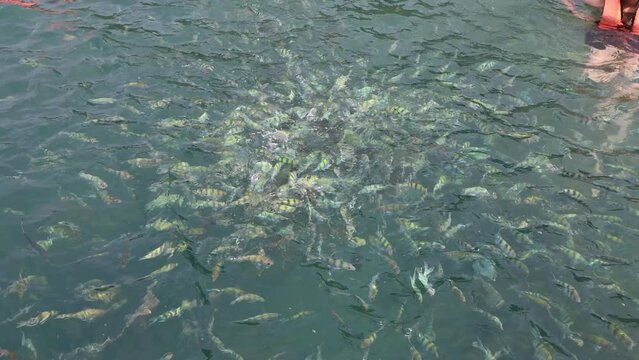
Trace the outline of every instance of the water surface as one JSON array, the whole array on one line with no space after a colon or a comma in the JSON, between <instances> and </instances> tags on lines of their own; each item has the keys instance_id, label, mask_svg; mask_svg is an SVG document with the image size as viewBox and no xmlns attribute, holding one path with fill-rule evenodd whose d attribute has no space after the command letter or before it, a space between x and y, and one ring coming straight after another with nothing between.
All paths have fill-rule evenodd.
<instances>
[{"instance_id":1,"label":"water surface","mask_svg":"<svg viewBox=\"0 0 639 360\"><path fill-rule=\"evenodd\" d=\"M632 359L639 334L637 268L639 200L637 126L632 117L633 97L608 99L633 81L633 72L601 84L587 78L589 50L583 35L593 26L572 17L557 1L278 1L250 3L224 0L179 2L86 2L43 4L39 10L0 6L0 224L3 228L0 270L0 346L23 359L241 359L384 359L407 358L479 359L499 353L501 359ZM434 271L421 283L417 272L427 267Z\"/></svg>"}]
</instances>

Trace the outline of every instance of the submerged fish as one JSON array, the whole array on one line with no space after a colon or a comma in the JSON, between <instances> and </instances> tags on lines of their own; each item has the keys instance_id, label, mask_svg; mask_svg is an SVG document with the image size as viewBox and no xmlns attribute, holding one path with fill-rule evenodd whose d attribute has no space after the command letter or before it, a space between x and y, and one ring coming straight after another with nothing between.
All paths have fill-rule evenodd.
<instances>
[{"instance_id":1,"label":"submerged fish","mask_svg":"<svg viewBox=\"0 0 639 360\"><path fill-rule=\"evenodd\" d=\"M490 281L495 281L497 277L497 270L494 261L483 257L473 261L472 267L475 272L475 274L480 276Z\"/></svg>"},{"instance_id":2,"label":"submerged fish","mask_svg":"<svg viewBox=\"0 0 639 360\"><path fill-rule=\"evenodd\" d=\"M439 354L437 346L435 342L435 337L431 334L427 334L419 333L418 331L418 341L422 348L432 354L435 358L439 358Z\"/></svg>"},{"instance_id":3,"label":"submerged fish","mask_svg":"<svg viewBox=\"0 0 639 360\"><path fill-rule=\"evenodd\" d=\"M36 348L31 339L26 337L23 331L22 334L21 345L29 350L34 360L38 358L38 353Z\"/></svg>"},{"instance_id":4,"label":"submerged fish","mask_svg":"<svg viewBox=\"0 0 639 360\"><path fill-rule=\"evenodd\" d=\"M626 347L628 351L633 351L634 347L636 346L636 342L631 338L627 334L624 330L622 330L619 326L612 322L608 322L607 327L617 340Z\"/></svg>"},{"instance_id":5,"label":"submerged fish","mask_svg":"<svg viewBox=\"0 0 639 360\"><path fill-rule=\"evenodd\" d=\"M18 322L16 328L26 327L32 327L40 325L46 323L50 319L55 317L59 312L55 310L45 311L25 321Z\"/></svg>"},{"instance_id":6,"label":"submerged fish","mask_svg":"<svg viewBox=\"0 0 639 360\"><path fill-rule=\"evenodd\" d=\"M166 242L161 245L155 249L151 251L144 256L138 260L146 260L155 258L163 255L167 255L171 258L175 252L184 249L180 246L176 246L171 242Z\"/></svg>"},{"instance_id":7,"label":"submerged fish","mask_svg":"<svg viewBox=\"0 0 639 360\"><path fill-rule=\"evenodd\" d=\"M380 330L373 332L372 332L367 336L360 342L360 349L366 349L370 347L375 341L377 337L377 332Z\"/></svg>"},{"instance_id":8,"label":"submerged fish","mask_svg":"<svg viewBox=\"0 0 639 360\"><path fill-rule=\"evenodd\" d=\"M581 302L581 298L576 288L573 286L556 278L554 280L554 284L560 288L561 288L564 293L571 299L576 302L579 303Z\"/></svg>"},{"instance_id":9,"label":"submerged fish","mask_svg":"<svg viewBox=\"0 0 639 360\"><path fill-rule=\"evenodd\" d=\"M268 268L274 264L273 260L265 254L264 250L260 250L259 254L251 255L246 255L234 257L227 257L226 260L230 262L249 262L255 264L259 268L263 267Z\"/></svg>"},{"instance_id":10,"label":"submerged fish","mask_svg":"<svg viewBox=\"0 0 639 360\"><path fill-rule=\"evenodd\" d=\"M594 345L597 349L602 348L606 349L611 351L616 350L616 346L610 341L598 335L590 334L582 334L582 339Z\"/></svg>"},{"instance_id":11,"label":"submerged fish","mask_svg":"<svg viewBox=\"0 0 639 360\"><path fill-rule=\"evenodd\" d=\"M352 264L346 261L340 259L332 258L321 256L312 256L308 258L308 262L313 263L319 263L328 267L335 270L339 270L356 271L356 267Z\"/></svg>"},{"instance_id":12,"label":"submerged fish","mask_svg":"<svg viewBox=\"0 0 639 360\"><path fill-rule=\"evenodd\" d=\"M249 294L244 294L239 296L230 303L230 305L234 305L241 302L255 303L256 302L264 302L265 300L264 298L258 295L247 293Z\"/></svg>"},{"instance_id":13,"label":"submerged fish","mask_svg":"<svg viewBox=\"0 0 639 360\"><path fill-rule=\"evenodd\" d=\"M472 346L480 350L484 355L484 360L497 360L502 356L510 352L507 348L504 348L494 353L482 343L480 339L479 338L473 342Z\"/></svg>"},{"instance_id":14,"label":"submerged fish","mask_svg":"<svg viewBox=\"0 0 639 360\"><path fill-rule=\"evenodd\" d=\"M178 265L178 263L169 263L152 272L147 275L140 278L137 280L152 279L156 277L161 274L167 273L175 269Z\"/></svg>"},{"instance_id":15,"label":"submerged fish","mask_svg":"<svg viewBox=\"0 0 639 360\"><path fill-rule=\"evenodd\" d=\"M528 291L522 291L521 294L523 295L533 302L541 306L547 310L550 310L552 307L551 300L547 297L546 296L539 293Z\"/></svg>"},{"instance_id":16,"label":"submerged fish","mask_svg":"<svg viewBox=\"0 0 639 360\"><path fill-rule=\"evenodd\" d=\"M81 178L87 181L97 189L100 190L104 190L108 188L108 184L105 181L94 175L89 174L81 171L78 174Z\"/></svg>"},{"instance_id":17,"label":"submerged fish","mask_svg":"<svg viewBox=\"0 0 639 360\"><path fill-rule=\"evenodd\" d=\"M378 291L377 281L380 273L376 273L371 279L368 286L369 288L368 298L370 302L372 302L376 299L379 289Z\"/></svg>"},{"instance_id":18,"label":"submerged fish","mask_svg":"<svg viewBox=\"0 0 639 360\"><path fill-rule=\"evenodd\" d=\"M108 105L115 104L117 100L113 98L110 98L107 97L103 98L99 98L89 99L87 102L92 105Z\"/></svg>"},{"instance_id":19,"label":"submerged fish","mask_svg":"<svg viewBox=\"0 0 639 360\"><path fill-rule=\"evenodd\" d=\"M258 315L243 319L234 321L234 323L241 324L253 325L257 325L261 323L275 320L281 317L279 313L264 313Z\"/></svg>"},{"instance_id":20,"label":"submerged fish","mask_svg":"<svg viewBox=\"0 0 639 360\"><path fill-rule=\"evenodd\" d=\"M491 197L492 195L487 189L477 186L479 187L473 187L467 188L463 190L462 195L472 197L484 198L485 197Z\"/></svg>"},{"instance_id":21,"label":"submerged fish","mask_svg":"<svg viewBox=\"0 0 639 360\"><path fill-rule=\"evenodd\" d=\"M452 292L460 302L464 303L466 302L466 298L464 294L461 289L458 288L453 281L449 279L448 282Z\"/></svg>"},{"instance_id":22,"label":"submerged fish","mask_svg":"<svg viewBox=\"0 0 639 360\"><path fill-rule=\"evenodd\" d=\"M106 312L106 310L102 309L88 308L90 309L85 309L74 313L60 314L55 317L57 319L76 319L84 321L91 321L98 317L103 316Z\"/></svg>"},{"instance_id":23,"label":"submerged fish","mask_svg":"<svg viewBox=\"0 0 639 360\"><path fill-rule=\"evenodd\" d=\"M500 330L502 331L504 330L503 325L500 319L496 316L488 312L476 307L471 308L473 311L478 313L488 320L495 326Z\"/></svg>"},{"instance_id":24,"label":"submerged fish","mask_svg":"<svg viewBox=\"0 0 639 360\"><path fill-rule=\"evenodd\" d=\"M173 309L167 311L151 319L150 322L151 324L156 323L160 323L165 322L171 319L182 316L185 312L194 309L198 304L198 300L183 300L181 304L177 307Z\"/></svg>"}]
</instances>

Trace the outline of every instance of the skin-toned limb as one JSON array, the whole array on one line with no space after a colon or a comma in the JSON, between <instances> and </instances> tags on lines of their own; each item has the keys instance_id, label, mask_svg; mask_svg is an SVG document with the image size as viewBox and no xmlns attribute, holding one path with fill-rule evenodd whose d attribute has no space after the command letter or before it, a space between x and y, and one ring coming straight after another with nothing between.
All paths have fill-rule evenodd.
<instances>
[{"instance_id":1,"label":"skin-toned limb","mask_svg":"<svg viewBox=\"0 0 639 360\"><path fill-rule=\"evenodd\" d=\"M620 1L606 1L604 5L603 11L599 23L599 27L613 28L617 28L623 26L622 19L622 6Z\"/></svg>"},{"instance_id":2,"label":"skin-toned limb","mask_svg":"<svg viewBox=\"0 0 639 360\"><path fill-rule=\"evenodd\" d=\"M0 3L3 3L17 5L26 8L32 7L38 5L38 3L37 1L29 2L21 0L0 0Z\"/></svg>"}]
</instances>

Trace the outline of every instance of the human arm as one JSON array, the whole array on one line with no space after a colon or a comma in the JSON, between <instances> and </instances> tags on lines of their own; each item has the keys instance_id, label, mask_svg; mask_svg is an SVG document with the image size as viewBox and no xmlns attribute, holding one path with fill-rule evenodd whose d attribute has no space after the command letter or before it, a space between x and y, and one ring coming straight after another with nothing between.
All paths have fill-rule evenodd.
<instances>
[{"instance_id":1,"label":"human arm","mask_svg":"<svg viewBox=\"0 0 639 360\"><path fill-rule=\"evenodd\" d=\"M0 0L0 4L4 3L7 4L17 5L26 8L32 7L38 5L38 1L34 1L14 0Z\"/></svg>"}]
</instances>

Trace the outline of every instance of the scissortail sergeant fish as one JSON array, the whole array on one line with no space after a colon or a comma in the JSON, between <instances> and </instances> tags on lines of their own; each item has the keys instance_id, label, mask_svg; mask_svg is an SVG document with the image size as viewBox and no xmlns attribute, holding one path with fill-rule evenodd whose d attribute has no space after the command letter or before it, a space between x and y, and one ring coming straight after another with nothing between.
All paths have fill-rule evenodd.
<instances>
[{"instance_id":1,"label":"scissortail sergeant fish","mask_svg":"<svg viewBox=\"0 0 639 360\"><path fill-rule=\"evenodd\" d=\"M543 295L535 292L526 291L522 291L521 294L523 295L533 302L543 307L547 310L550 310L552 307L550 299Z\"/></svg>"},{"instance_id":2,"label":"scissortail sergeant fish","mask_svg":"<svg viewBox=\"0 0 639 360\"><path fill-rule=\"evenodd\" d=\"M602 337L597 335L587 334L583 334L582 336L583 340L589 342L595 346L600 348L604 348L612 351L616 350L616 348L615 344L608 340Z\"/></svg>"},{"instance_id":3,"label":"scissortail sergeant fish","mask_svg":"<svg viewBox=\"0 0 639 360\"><path fill-rule=\"evenodd\" d=\"M227 355L233 359L238 360L243 360L243 357L234 351L230 349L225 346L221 339L212 334L210 334L213 344L215 344L219 351Z\"/></svg>"},{"instance_id":4,"label":"scissortail sergeant fish","mask_svg":"<svg viewBox=\"0 0 639 360\"><path fill-rule=\"evenodd\" d=\"M115 341L108 336L102 343L91 343L81 347L75 349L71 352L65 355L69 355L62 359L77 358L83 358L92 357L101 352L108 346Z\"/></svg>"},{"instance_id":5,"label":"scissortail sergeant fish","mask_svg":"<svg viewBox=\"0 0 639 360\"><path fill-rule=\"evenodd\" d=\"M428 192L427 188L420 184L415 182L410 182L408 183L404 183L398 184L399 189L400 188L408 188L416 190L421 193L422 197L428 196Z\"/></svg>"},{"instance_id":6,"label":"scissortail sergeant fish","mask_svg":"<svg viewBox=\"0 0 639 360\"><path fill-rule=\"evenodd\" d=\"M250 262L254 264L259 267L263 267L268 268L274 264L273 260L265 254L262 249L258 254L252 255L246 255L234 257L228 257L226 260L230 262Z\"/></svg>"},{"instance_id":7,"label":"scissortail sergeant fish","mask_svg":"<svg viewBox=\"0 0 639 360\"><path fill-rule=\"evenodd\" d=\"M375 341L377 337L377 334L379 330L372 332L365 337L360 343L360 349L368 349Z\"/></svg>"},{"instance_id":8,"label":"scissortail sergeant fish","mask_svg":"<svg viewBox=\"0 0 639 360\"><path fill-rule=\"evenodd\" d=\"M144 256L138 260L146 260L155 258L163 255L167 255L170 257L172 257L176 251L182 251L187 247L181 244L176 246L171 242L166 242L161 245L148 253Z\"/></svg>"},{"instance_id":9,"label":"scissortail sergeant fish","mask_svg":"<svg viewBox=\"0 0 639 360\"><path fill-rule=\"evenodd\" d=\"M308 310L304 310L297 313L296 313L289 317L282 320L282 322L286 322L304 318L309 316L313 314L313 312Z\"/></svg>"},{"instance_id":10,"label":"scissortail sergeant fish","mask_svg":"<svg viewBox=\"0 0 639 360\"><path fill-rule=\"evenodd\" d=\"M91 321L98 317L103 316L107 311L103 309L99 309L89 308L91 309L86 309L74 313L60 314L55 317L57 319L76 319L84 321Z\"/></svg>"},{"instance_id":11,"label":"scissortail sergeant fish","mask_svg":"<svg viewBox=\"0 0 639 360\"><path fill-rule=\"evenodd\" d=\"M275 320L279 318L281 314L277 313L264 313L255 316L240 320L237 320L233 322L239 324L253 325L257 325L261 323Z\"/></svg>"},{"instance_id":12,"label":"scissortail sergeant fish","mask_svg":"<svg viewBox=\"0 0 639 360\"><path fill-rule=\"evenodd\" d=\"M422 357L419 351L411 344L409 344L409 349L410 359L413 360L422 360Z\"/></svg>"},{"instance_id":13,"label":"scissortail sergeant fish","mask_svg":"<svg viewBox=\"0 0 639 360\"><path fill-rule=\"evenodd\" d=\"M154 271L149 274L138 279L136 280L141 280L150 279L155 277L161 274L169 272L175 269L178 265L177 263L169 263Z\"/></svg>"},{"instance_id":14,"label":"scissortail sergeant fish","mask_svg":"<svg viewBox=\"0 0 639 360\"><path fill-rule=\"evenodd\" d=\"M616 265L631 265L633 261L619 257L607 255L598 255L596 260L590 263L593 265L596 264L600 264L605 266Z\"/></svg>"},{"instance_id":15,"label":"scissortail sergeant fish","mask_svg":"<svg viewBox=\"0 0 639 360\"><path fill-rule=\"evenodd\" d=\"M47 258L48 254L46 250L46 249L43 248L39 242L35 242L26 232L24 228L23 222L21 219L21 227L23 235L27 242L31 247L31 248L44 258Z\"/></svg>"},{"instance_id":16,"label":"scissortail sergeant fish","mask_svg":"<svg viewBox=\"0 0 639 360\"><path fill-rule=\"evenodd\" d=\"M553 358L552 345L548 341L541 339L535 341L534 346L534 353L535 355L534 360L552 360Z\"/></svg>"},{"instance_id":17,"label":"scissortail sergeant fish","mask_svg":"<svg viewBox=\"0 0 639 360\"><path fill-rule=\"evenodd\" d=\"M56 316L59 312L55 310L50 310L52 311L45 311L25 321L19 322L18 322L16 327L18 328L25 327L32 327L40 325L44 323L50 319Z\"/></svg>"},{"instance_id":18,"label":"scissortail sergeant fish","mask_svg":"<svg viewBox=\"0 0 639 360\"><path fill-rule=\"evenodd\" d=\"M494 353L482 343L480 339L479 338L471 344L473 347L478 349L483 352L484 356L484 360L497 360L503 355L509 352L508 348L504 348Z\"/></svg>"},{"instance_id":19,"label":"scissortail sergeant fish","mask_svg":"<svg viewBox=\"0 0 639 360\"><path fill-rule=\"evenodd\" d=\"M336 259L322 256L312 256L308 258L308 263L319 263L325 265L331 269L340 270L355 271L356 269L354 265L350 263L340 259Z\"/></svg>"},{"instance_id":20,"label":"scissortail sergeant fish","mask_svg":"<svg viewBox=\"0 0 639 360\"><path fill-rule=\"evenodd\" d=\"M380 253L379 256L381 256L385 261L390 268L393 273L397 275L401 272L401 269L396 261L392 258L384 254Z\"/></svg>"},{"instance_id":21,"label":"scissortail sergeant fish","mask_svg":"<svg viewBox=\"0 0 639 360\"><path fill-rule=\"evenodd\" d=\"M502 331L503 331L503 325L500 319L496 316L488 312L476 307L473 307L472 310L478 313L495 325L498 328Z\"/></svg>"},{"instance_id":22,"label":"scissortail sergeant fish","mask_svg":"<svg viewBox=\"0 0 639 360\"><path fill-rule=\"evenodd\" d=\"M198 304L197 300L183 300L180 306L165 312L150 320L151 325L152 324L157 322L161 323L174 318L179 317L185 312L195 308Z\"/></svg>"},{"instance_id":23,"label":"scissortail sergeant fish","mask_svg":"<svg viewBox=\"0 0 639 360\"><path fill-rule=\"evenodd\" d=\"M509 243L499 234L497 234L495 241L496 246L500 249L505 256L509 258L514 258L516 257L516 253L515 251Z\"/></svg>"},{"instance_id":24,"label":"scissortail sergeant fish","mask_svg":"<svg viewBox=\"0 0 639 360\"><path fill-rule=\"evenodd\" d=\"M632 351L636 345L635 341L631 338L620 328L616 324L612 322L608 322L607 327L619 342L623 344L627 349L628 351Z\"/></svg>"},{"instance_id":25,"label":"scissortail sergeant fish","mask_svg":"<svg viewBox=\"0 0 639 360\"><path fill-rule=\"evenodd\" d=\"M364 186L359 192L359 194L368 194L375 193L385 189L389 187L387 185L377 184L372 184L370 185Z\"/></svg>"},{"instance_id":26,"label":"scissortail sergeant fish","mask_svg":"<svg viewBox=\"0 0 639 360\"><path fill-rule=\"evenodd\" d=\"M157 166L161 164L162 160L157 158L135 158L133 159L127 160L127 164L128 163L133 166L140 168L148 168Z\"/></svg>"},{"instance_id":27,"label":"scissortail sergeant fish","mask_svg":"<svg viewBox=\"0 0 639 360\"><path fill-rule=\"evenodd\" d=\"M108 184L105 181L94 175L89 174L84 172L79 172L78 175L83 179L87 181L92 184L95 188L100 190L104 190L108 188Z\"/></svg>"},{"instance_id":28,"label":"scissortail sergeant fish","mask_svg":"<svg viewBox=\"0 0 639 360\"><path fill-rule=\"evenodd\" d=\"M264 298L258 295L249 293L248 294L244 294L239 296L230 303L230 305L234 305L241 302L255 303L256 302L264 302L265 300Z\"/></svg>"},{"instance_id":29,"label":"scissortail sergeant fish","mask_svg":"<svg viewBox=\"0 0 639 360\"><path fill-rule=\"evenodd\" d=\"M554 284L560 288L569 298L578 303L580 303L581 302L581 298L576 288L573 286L556 278L553 279Z\"/></svg>"},{"instance_id":30,"label":"scissortail sergeant fish","mask_svg":"<svg viewBox=\"0 0 639 360\"><path fill-rule=\"evenodd\" d=\"M439 358L439 355L437 347L435 343L435 341L434 336L420 333L417 333L418 337L419 343L422 347L432 354L435 358Z\"/></svg>"},{"instance_id":31,"label":"scissortail sergeant fish","mask_svg":"<svg viewBox=\"0 0 639 360\"><path fill-rule=\"evenodd\" d=\"M436 183L433 188L433 194L437 193L440 190L448 183L448 179L445 175L441 175Z\"/></svg>"},{"instance_id":32,"label":"scissortail sergeant fish","mask_svg":"<svg viewBox=\"0 0 639 360\"><path fill-rule=\"evenodd\" d=\"M196 189L192 192L199 196L213 198L221 197L225 195L226 194L223 190L215 189L217 188L206 187L208 188L204 188Z\"/></svg>"},{"instance_id":33,"label":"scissortail sergeant fish","mask_svg":"<svg viewBox=\"0 0 639 360\"><path fill-rule=\"evenodd\" d=\"M389 256L393 256L394 251L393 250L392 246L388 240L386 239L381 230L378 230L375 236L370 239L370 242L384 252Z\"/></svg>"},{"instance_id":34,"label":"scissortail sergeant fish","mask_svg":"<svg viewBox=\"0 0 639 360\"><path fill-rule=\"evenodd\" d=\"M125 326L123 330L129 327L137 318L151 315L153 310L158 306L160 302L152 290L156 286L157 282L156 282L147 287L147 291L143 299L143 303L139 306L133 314L127 315L125 316L126 322Z\"/></svg>"},{"instance_id":35,"label":"scissortail sergeant fish","mask_svg":"<svg viewBox=\"0 0 639 360\"><path fill-rule=\"evenodd\" d=\"M213 266L211 270L211 281L213 282L217 281L217 280L221 274L223 269L223 261L219 260L213 265Z\"/></svg>"},{"instance_id":36,"label":"scissortail sergeant fish","mask_svg":"<svg viewBox=\"0 0 639 360\"><path fill-rule=\"evenodd\" d=\"M227 288L217 289L219 288L214 288L209 291L209 298L214 299L219 296L224 295L231 295L237 297L247 294L249 294L248 292L242 289L233 287L225 287Z\"/></svg>"},{"instance_id":37,"label":"scissortail sergeant fish","mask_svg":"<svg viewBox=\"0 0 639 360\"><path fill-rule=\"evenodd\" d=\"M121 170L117 170L109 168L105 168L106 171L115 175L119 177L120 179L125 180L130 180L134 179L134 176L129 173L129 172Z\"/></svg>"},{"instance_id":38,"label":"scissortail sergeant fish","mask_svg":"<svg viewBox=\"0 0 639 360\"><path fill-rule=\"evenodd\" d=\"M462 290L457 287L454 282L453 280L448 279L449 287L450 285L451 290L456 297L460 302L464 303L466 302L466 298Z\"/></svg>"},{"instance_id":39,"label":"scissortail sergeant fish","mask_svg":"<svg viewBox=\"0 0 639 360\"><path fill-rule=\"evenodd\" d=\"M459 260L462 261L470 261L482 259L485 257L483 255L477 252L467 251L461 251L453 250L455 251L450 251L444 252L444 254L453 259Z\"/></svg>"},{"instance_id":40,"label":"scissortail sergeant fish","mask_svg":"<svg viewBox=\"0 0 639 360\"><path fill-rule=\"evenodd\" d=\"M571 263L575 265L579 264L580 265L590 265L590 263L578 252L567 247L563 246L559 246L555 248L560 251L566 256L570 259Z\"/></svg>"},{"instance_id":41,"label":"scissortail sergeant fish","mask_svg":"<svg viewBox=\"0 0 639 360\"><path fill-rule=\"evenodd\" d=\"M371 279L369 283L369 290L368 297L370 302L373 302L376 298L378 293L378 289L377 282L379 275L379 273L376 273Z\"/></svg>"},{"instance_id":42,"label":"scissortail sergeant fish","mask_svg":"<svg viewBox=\"0 0 639 360\"><path fill-rule=\"evenodd\" d=\"M587 201L586 197L582 194L576 190L567 188L563 189L559 192L559 193L567 196L571 198L576 201L584 203Z\"/></svg>"}]
</instances>

